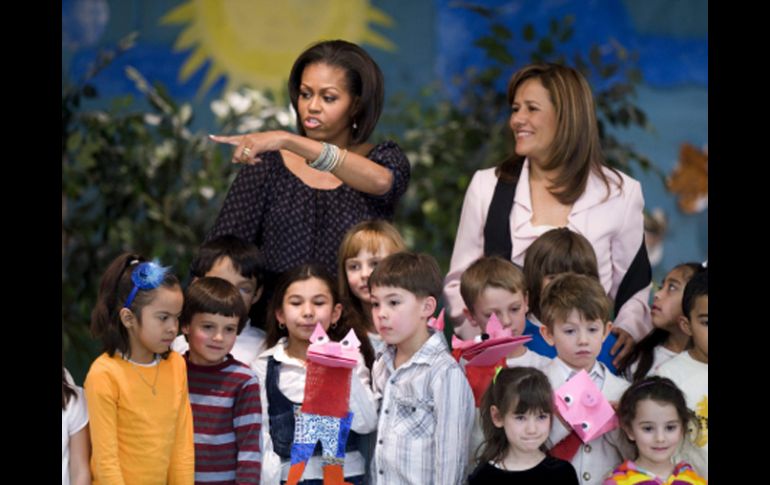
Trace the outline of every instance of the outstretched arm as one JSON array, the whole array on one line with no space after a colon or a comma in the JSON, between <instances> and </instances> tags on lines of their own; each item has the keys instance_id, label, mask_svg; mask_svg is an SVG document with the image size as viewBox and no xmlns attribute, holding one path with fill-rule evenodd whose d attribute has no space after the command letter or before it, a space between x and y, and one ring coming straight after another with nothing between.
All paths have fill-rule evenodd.
<instances>
[{"instance_id":1,"label":"outstretched arm","mask_svg":"<svg viewBox=\"0 0 770 485\"><path fill-rule=\"evenodd\" d=\"M282 150L287 150L307 160L313 161L320 156L323 148L322 143L293 133L278 130L231 136L210 135L210 139L216 142L229 144L235 146L232 159L233 163L255 164L261 161L258 155L263 152ZM331 172L345 184L361 192L374 195L384 195L389 191L393 184L394 175L390 170L353 151L348 151L343 161Z\"/></svg>"}]
</instances>

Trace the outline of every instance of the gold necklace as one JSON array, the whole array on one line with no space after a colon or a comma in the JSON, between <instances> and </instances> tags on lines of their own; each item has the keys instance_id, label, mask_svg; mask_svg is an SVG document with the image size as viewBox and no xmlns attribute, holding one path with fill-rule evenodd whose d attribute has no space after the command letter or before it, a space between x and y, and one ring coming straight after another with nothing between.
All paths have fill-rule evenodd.
<instances>
[{"instance_id":1,"label":"gold necklace","mask_svg":"<svg viewBox=\"0 0 770 485\"><path fill-rule=\"evenodd\" d=\"M135 366L138 365L129 359L126 359L132 364L131 367L138 374L143 383L144 383L150 388L154 397L156 394L156 386L159 374L160 360L156 356L155 360L156 364L156 372L153 383L151 384L146 380L142 374Z\"/></svg>"}]
</instances>

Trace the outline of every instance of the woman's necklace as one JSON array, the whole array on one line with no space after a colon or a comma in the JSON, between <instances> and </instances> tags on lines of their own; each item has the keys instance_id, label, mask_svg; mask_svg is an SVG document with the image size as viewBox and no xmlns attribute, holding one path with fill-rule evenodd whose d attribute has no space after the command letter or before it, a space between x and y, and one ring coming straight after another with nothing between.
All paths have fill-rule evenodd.
<instances>
[{"instance_id":1,"label":"woman's necklace","mask_svg":"<svg viewBox=\"0 0 770 485\"><path fill-rule=\"evenodd\" d=\"M159 374L160 360L155 354L154 359L156 370L154 379L151 385L144 377L140 371L136 368L137 364L131 360L127 359L131 365L131 367L139 376L143 383L147 385L151 390L153 396L156 396L156 386Z\"/></svg>"}]
</instances>

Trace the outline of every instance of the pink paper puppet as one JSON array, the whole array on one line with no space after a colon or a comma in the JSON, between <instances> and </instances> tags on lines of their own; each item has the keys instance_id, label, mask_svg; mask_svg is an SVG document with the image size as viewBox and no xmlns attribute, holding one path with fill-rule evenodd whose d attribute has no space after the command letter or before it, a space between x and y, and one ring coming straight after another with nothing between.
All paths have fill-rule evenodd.
<instances>
[{"instance_id":1,"label":"pink paper puppet","mask_svg":"<svg viewBox=\"0 0 770 485\"><path fill-rule=\"evenodd\" d=\"M307 353L306 376L303 402L299 410L295 413L294 440L291 449L291 464L286 485L296 485L301 479L308 461L313 454L317 443L321 442L324 480L325 485L339 485L343 483L343 468L347 442L353 417L349 404L350 398L352 372L358 361L360 342L352 329L341 342L332 342L319 322L311 336Z\"/></svg>"},{"instance_id":2,"label":"pink paper puppet","mask_svg":"<svg viewBox=\"0 0 770 485\"><path fill-rule=\"evenodd\" d=\"M348 333L341 342L335 342L330 339L319 322L310 338L311 343L307 352L307 359L325 366L351 368L355 367L359 353L360 342L352 329Z\"/></svg>"},{"instance_id":3,"label":"pink paper puppet","mask_svg":"<svg viewBox=\"0 0 770 485\"><path fill-rule=\"evenodd\" d=\"M508 355L517 347L531 340L532 336L522 336L512 337L512 329L503 327L497 316L493 313L488 320L486 328L486 334L490 337L480 342L461 340L453 335L452 338L452 349L461 349L460 356L467 361L465 366L490 366L495 364L501 359Z\"/></svg>"},{"instance_id":4,"label":"pink paper puppet","mask_svg":"<svg viewBox=\"0 0 770 485\"><path fill-rule=\"evenodd\" d=\"M433 328L437 331L442 332L445 326L445 311L446 310L442 309L437 318L431 317L429 318L427 324L429 328Z\"/></svg>"},{"instance_id":5,"label":"pink paper puppet","mask_svg":"<svg viewBox=\"0 0 770 485\"><path fill-rule=\"evenodd\" d=\"M554 398L556 407L560 415L574 430L578 436L584 443L588 443L601 435L618 427L618 421L615 411L585 370L582 370L555 391Z\"/></svg>"}]
</instances>

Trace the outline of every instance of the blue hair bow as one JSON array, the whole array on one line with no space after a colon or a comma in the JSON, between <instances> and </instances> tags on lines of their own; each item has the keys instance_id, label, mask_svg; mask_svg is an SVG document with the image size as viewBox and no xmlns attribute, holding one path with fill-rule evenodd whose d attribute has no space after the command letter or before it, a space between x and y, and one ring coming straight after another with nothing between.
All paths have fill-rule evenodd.
<instances>
[{"instance_id":1,"label":"blue hair bow","mask_svg":"<svg viewBox=\"0 0 770 485\"><path fill-rule=\"evenodd\" d=\"M157 260L140 263L137 268L131 273L131 279L133 283L133 287L123 307L129 309L136 296L138 290L152 290L161 285L170 267L162 267Z\"/></svg>"}]
</instances>

